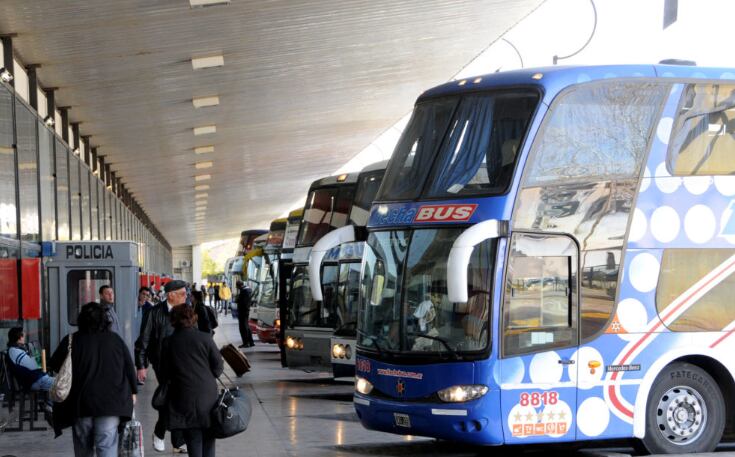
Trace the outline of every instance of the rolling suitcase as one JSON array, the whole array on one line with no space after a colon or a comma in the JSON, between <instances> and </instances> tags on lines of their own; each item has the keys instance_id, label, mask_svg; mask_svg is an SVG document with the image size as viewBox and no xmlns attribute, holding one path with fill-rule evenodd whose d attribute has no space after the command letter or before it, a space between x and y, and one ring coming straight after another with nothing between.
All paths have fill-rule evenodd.
<instances>
[{"instance_id":1,"label":"rolling suitcase","mask_svg":"<svg viewBox=\"0 0 735 457\"><path fill-rule=\"evenodd\" d=\"M220 350L220 352L226 362L234 371L237 377L239 377L250 370L250 365L245 355L241 352L232 344L224 345Z\"/></svg>"}]
</instances>

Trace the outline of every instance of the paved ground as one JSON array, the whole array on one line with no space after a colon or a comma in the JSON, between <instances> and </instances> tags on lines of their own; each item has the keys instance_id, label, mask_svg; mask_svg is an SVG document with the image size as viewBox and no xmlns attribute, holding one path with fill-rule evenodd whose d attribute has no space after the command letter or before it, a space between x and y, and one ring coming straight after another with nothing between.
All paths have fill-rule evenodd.
<instances>
[{"instance_id":1,"label":"paved ground","mask_svg":"<svg viewBox=\"0 0 735 457\"><path fill-rule=\"evenodd\" d=\"M333 382L324 375L280 368L278 352L273 345L259 345L246 351L253 365L253 371L238 379L233 378L255 401L250 428L244 434L217 442L217 455L221 457L238 456L278 457L282 456L315 457L399 456L404 457L435 456L462 457L492 455L498 457L525 454L533 456L543 453L544 457L577 455L575 456L624 455L632 453L632 449L626 447L590 450L575 450L571 448L523 448L517 447L493 449L464 446L422 438L397 436L364 430L358 422L351 403L353 385ZM40 432L7 432L0 435L0 457L73 456L70 431L54 441L52 431ZM142 390L136 411L145 431L146 455L171 455L169 441L166 454L155 453L151 446L150 438L155 420L155 412L149 405L155 382L150 381ZM240 343L236 322L229 317L222 317L216 338L219 345L229 342ZM730 454L720 452L718 456Z\"/></svg>"}]
</instances>

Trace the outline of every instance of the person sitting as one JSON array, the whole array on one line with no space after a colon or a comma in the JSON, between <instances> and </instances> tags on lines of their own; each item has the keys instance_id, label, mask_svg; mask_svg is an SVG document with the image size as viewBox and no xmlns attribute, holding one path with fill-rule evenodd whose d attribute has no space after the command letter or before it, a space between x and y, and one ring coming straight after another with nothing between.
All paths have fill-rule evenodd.
<instances>
[{"instance_id":1,"label":"person sitting","mask_svg":"<svg viewBox=\"0 0 735 457\"><path fill-rule=\"evenodd\" d=\"M12 365L11 369L14 375L23 388L36 391L49 391L52 386L55 378L47 374L40 368L34 358L29 355L25 342L25 335L21 327L10 328L8 335L8 356Z\"/></svg>"}]
</instances>

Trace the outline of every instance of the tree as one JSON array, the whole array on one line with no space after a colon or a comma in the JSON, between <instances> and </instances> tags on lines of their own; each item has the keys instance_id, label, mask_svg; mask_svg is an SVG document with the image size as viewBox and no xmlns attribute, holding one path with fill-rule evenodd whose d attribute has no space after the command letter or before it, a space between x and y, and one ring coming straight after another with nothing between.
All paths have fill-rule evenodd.
<instances>
[{"instance_id":1,"label":"tree","mask_svg":"<svg viewBox=\"0 0 735 457\"><path fill-rule=\"evenodd\" d=\"M214 276L222 275L224 273L222 269L220 269L216 263L211 257L208 252L204 251L202 258L202 277L208 278Z\"/></svg>"}]
</instances>

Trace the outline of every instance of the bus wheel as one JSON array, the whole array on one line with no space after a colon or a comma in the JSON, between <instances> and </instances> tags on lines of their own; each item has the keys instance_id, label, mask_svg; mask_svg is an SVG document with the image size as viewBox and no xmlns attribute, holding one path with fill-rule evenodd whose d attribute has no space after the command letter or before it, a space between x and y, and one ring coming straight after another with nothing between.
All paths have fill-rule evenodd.
<instances>
[{"instance_id":1,"label":"bus wheel","mask_svg":"<svg viewBox=\"0 0 735 457\"><path fill-rule=\"evenodd\" d=\"M675 363L665 368L658 376L649 395L646 422L646 431L643 443L646 449L653 454L666 453L688 453L713 451L722 437L725 420L725 409L723 396L717 384L709 374L697 366L686 363Z\"/></svg>"}]
</instances>

